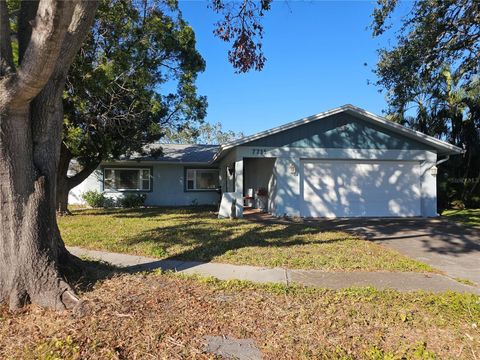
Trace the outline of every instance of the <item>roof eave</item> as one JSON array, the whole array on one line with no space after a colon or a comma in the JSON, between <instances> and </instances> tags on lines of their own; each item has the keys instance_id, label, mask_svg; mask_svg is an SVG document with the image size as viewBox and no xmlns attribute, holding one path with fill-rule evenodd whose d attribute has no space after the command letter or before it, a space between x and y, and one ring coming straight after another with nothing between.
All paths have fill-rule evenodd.
<instances>
[{"instance_id":1,"label":"roof eave","mask_svg":"<svg viewBox=\"0 0 480 360\"><path fill-rule=\"evenodd\" d=\"M431 146L437 150L439 154L455 155L464 153L463 149L422 133L405 127L390 121L384 118L350 104L347 104L315 115L314 115L291 122L284 125L280 126L238 139L220 146L219 151L214 155L212 162L216 161L221 158L224 152L234 147L271 135L302 125L342 112L349 112L360 116L365 119L369 120L406 136Z\"/></svg>"},{"instance_id":2,"label":"roof eave","mask_svg":"<svg viewBox=\"0 0 480 360\"><path fill-rule=\"evenodd\" d=\"M116 160L104 161L100 164L102 165L116 163L139 163L158 164L162 164L183 165L202 165L206 166L210 165L213 161L197 162L175 161L156 160L136 159L123 159L121 160Z\"/></svg>"}]
</instances>

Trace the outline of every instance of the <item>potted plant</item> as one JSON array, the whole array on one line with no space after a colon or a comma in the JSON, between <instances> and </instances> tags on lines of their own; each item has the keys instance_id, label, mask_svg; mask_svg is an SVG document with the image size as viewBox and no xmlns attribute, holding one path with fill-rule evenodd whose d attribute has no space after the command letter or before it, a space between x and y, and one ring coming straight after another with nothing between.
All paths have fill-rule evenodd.
<instances>
[{"instance_id":1,"label":"potted plant","mask_svg":"<svg viewBox=\"0 0 480 360\"><path fill-rule=\"evenodd\" d=\"M268 191L267 189L262 187L263 188L259 188L256 193L257 203L257 208L261 210L266 212L268 209Z\"/></svg>"}]
</instances>

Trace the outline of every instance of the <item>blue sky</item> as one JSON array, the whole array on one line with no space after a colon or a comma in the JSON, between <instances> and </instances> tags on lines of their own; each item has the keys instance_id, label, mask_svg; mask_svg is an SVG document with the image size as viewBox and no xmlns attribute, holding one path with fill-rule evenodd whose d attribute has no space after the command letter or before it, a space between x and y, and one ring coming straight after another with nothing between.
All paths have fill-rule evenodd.
<instances>
[{"instance_id":1,"label":"blue sky","mask_svg":"<svg viewBox=\"0 0 480 360\"><path fill-rule=\"evenodd\" d=\"M265 35L263 44L267 62L263 71L237 75L227 59L229 45L214 37L212 33L216 16L204 1L181 1L180 6L184 16L196 33L198 49L207 62L207 69L198 79L198 93L208 96L208 122L222 122L223 128L243 132L247 135L348 103L361 107L378 114L387 107L383 96L374 85L367 85L367 80L376 80L372 71L377 59L377 50L388 38L373 38L369 29L374 1L276 1L264 19Z\"/></svg>"}]
</instances>

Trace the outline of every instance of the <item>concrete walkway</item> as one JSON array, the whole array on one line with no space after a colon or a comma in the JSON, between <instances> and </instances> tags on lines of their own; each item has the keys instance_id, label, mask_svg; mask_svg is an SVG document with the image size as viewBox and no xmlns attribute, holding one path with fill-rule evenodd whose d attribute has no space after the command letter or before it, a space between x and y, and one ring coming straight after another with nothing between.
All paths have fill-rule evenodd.
<instances>
[{"instance_id":1,"label":"concrete walkway","mask_svg":"<svg viewBox=\"0 0 480 360\"><path fill-rule=\"evenodd\" d=\"M100 260L104 261L132 272L158 269L175 271L179 273L215 277L221 280L245 280L260 283L268 283L297 284L330 289L338 289L351 287L370 286L380 289L394 289L400 291L407 291L422 290L436 292L443 292L448 290L473 293L480 295L480 288L464 285L448 277L436 274L382 272L328 272L317 270L293 270L278 268L266 268L244 265L236 265L217 263L206 263L190 261L162 260L146 257L90 250L74 247L68 247L69 252L77 256Z\"/></svg>"}]
</instances>

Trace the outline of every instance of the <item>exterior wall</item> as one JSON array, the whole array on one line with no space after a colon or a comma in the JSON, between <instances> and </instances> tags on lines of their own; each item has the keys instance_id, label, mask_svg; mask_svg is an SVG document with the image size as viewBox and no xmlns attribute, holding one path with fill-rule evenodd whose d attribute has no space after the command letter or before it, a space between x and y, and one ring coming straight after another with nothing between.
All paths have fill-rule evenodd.
<instances>
[{"instance_id":1,"label":"exterior wall","mask_svg":"<svg viewBox=\"0 0 480 360\"><path fill-rule=\"evenodd\" d=\"M437 160L436 154L435 154L425 161L421 163L421 192L422 200L421 204L422 210L422 216L429 217L433 217L438 216L437 209L437 180L436 175L432 175L430 170L435 164Z\"/></svg>"},{"instance_id":2,"label":"exterior wall","mask_svg":"<svg viewBox=\"0 0 480 360\"><path fill-rule=\"evenodd\" d=\"M185 191L185 185L184 181L185 173L185 168L203 168L206 166L175 164L148 164L143 162L137 165L127 164L121 166L136 167L150 167L152 170L152 191L148 192L143 192L147 194L146 205L153 206L185 206L198 204L199 205L217 205L220 197L217 191ZM69 204L75 204L82 203L81 194L89 190L103 191L103 174L101 168L88 177L87 180L72 190L69 195ZM126 192L113 191L105 191L106 195L112 198L119 198Z\"/></svg>"},{"instance_id":3,"label":"exterior wall","mask_svg":"<svg viewBox=\"0 0 480 360\"><path fill-rule=\"evenodd\" d=\"M282 216L299 217L302 204L300 189L300 184L298 170L300 166L300 158L297 157L293 158L280 157L275 160L274 175L274 186L271 192L273 197L269 201L272 214L276 216ZM296 167L296 172L292 173L290 169L292 164Z\"/></svg>"},{"instance_id":4,"label":"exterior wall","mask_svg":"<svg viewBox=\"0 0 480 360\"><path fill-rule=\"evenodd\" d=\"M98 169L92 173L89 177L80 184L69 191L68 202L69 204L78 205L84 205L85 203L81 195L86 192L91 190L102 191L102 187L103 173L102 171Z\"/></svg>"},{"instance_id":5,"label":"exterior wall","mask_svg":"<svg viewBox=\"0 0 480 360\"><path fill-rule=\"evenodd\" d=\"M421 202L422 216L430 217L437 216L436 201L436 177L431 175L430 168L435 165L437 157L435 152L420 150L397 150L319 148L263 147L241 146L236 149L236 159L251 158L276 158L270 186L270 203L269 208L274 216L300 216L303 200L300 175L302 159L346 159L400 161L417 161L421 166Z\"/></svg>"}]
</instances>

